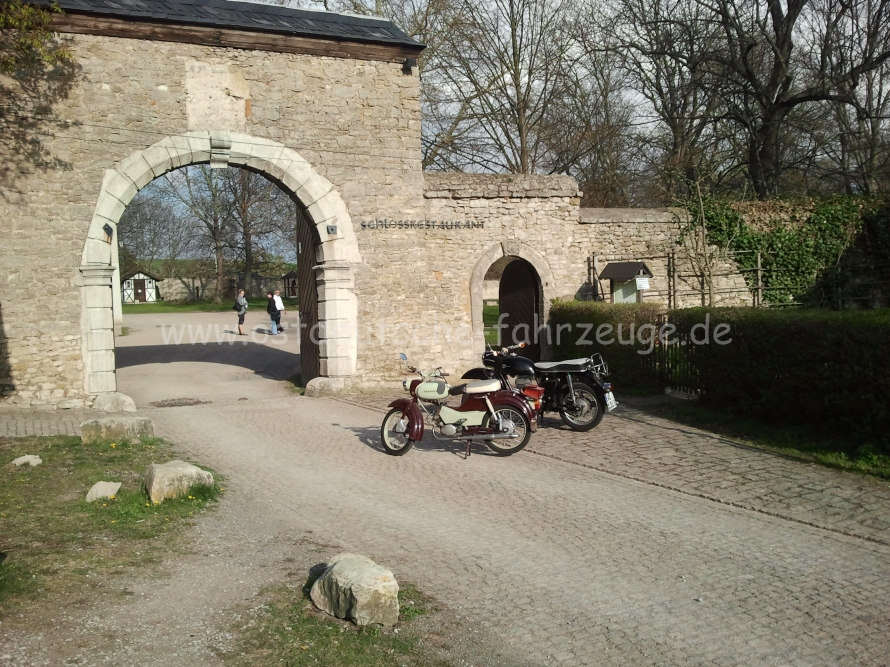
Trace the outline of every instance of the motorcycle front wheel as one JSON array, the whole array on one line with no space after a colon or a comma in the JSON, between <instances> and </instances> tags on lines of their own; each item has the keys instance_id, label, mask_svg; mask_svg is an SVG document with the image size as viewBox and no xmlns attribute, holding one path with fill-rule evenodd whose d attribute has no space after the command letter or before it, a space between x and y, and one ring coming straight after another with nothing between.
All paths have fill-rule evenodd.
<instances>
[{"instance_id":1,"label":"motorcycle front wheel","mask_svg":"<svg viewBox=\"0 0 890 667\"><path fill-rule=\"evenodd\" d=\"M567 395L559 412L561 418L573 431L587 431L597 426L602 419L605 412L605 407L592 388L586 384L579 382L573 382L575 406L571 406L571 398Z\"/></svg>"},{"instance_id":2,"label":"motorcycle front wheel","mask_svg":"<svg viewBox=\"0 0 890 667\"><path fill-rule=\"evenodd\" d=\"M494 405L494 414L500 417L502 427L506 427L508 432L516 434L518 437L514 439L491 439L485 441L486 445L500 456L509 456L521 450L527 445L532 433L529 421L517 408L509 405ZM487 428L492 423L497 423L496 419L490 415L485 416L482 426Z\"/></svg>"},{"instance_id":3,"label":"motorcycle front wheel","mask_svg":"<svg viewBox=\"0 0 890 667\"><path fill-rule=\"evenodd\" d=\"M406 416L403 420L401 408L393 408L386 416L383 421L381 428L381 442L386 453L393 456L401 456L405 454L413 447L414 443L407 435L408 421Z\"/></svg>"}]
</instances>

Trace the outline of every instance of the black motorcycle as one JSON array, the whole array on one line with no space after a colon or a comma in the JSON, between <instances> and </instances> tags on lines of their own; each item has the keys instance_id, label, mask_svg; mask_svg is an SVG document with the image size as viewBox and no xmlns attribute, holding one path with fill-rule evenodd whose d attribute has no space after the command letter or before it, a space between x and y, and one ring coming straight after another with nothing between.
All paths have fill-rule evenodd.
<instances>
[{"instance_id":1,"label":"black motorcycle","mask_svg":"<svg viewBox=\"0 0 890 667\"><path fill-rule=\"evenodd\" d=\"M538 423L543 424L543 412L558 412L564 423L576 431L587 431L597 426L605 413L616 408L618 404L612 393L612 384L602 380L609 374L607 365L598 353L586 358L552 362L534 362L515 353L516 349L523 348L523 343L496 351L489 345L482 358L484 367L472 369L463 375L463 379L485 379L496 378L501 382L502 388L520 392L533 404Z\"/></svg>"}]
</instances>

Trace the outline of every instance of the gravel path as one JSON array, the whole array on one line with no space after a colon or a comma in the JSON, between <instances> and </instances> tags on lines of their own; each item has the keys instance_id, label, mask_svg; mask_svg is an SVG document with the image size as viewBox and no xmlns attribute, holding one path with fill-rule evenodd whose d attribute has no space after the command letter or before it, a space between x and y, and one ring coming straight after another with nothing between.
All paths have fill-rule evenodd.
<instances>
[{"instance_id":1,"label":"gravel path","mask_svg":"<svg viewBox=\"0 0 890 667\"><path fill-rule=\"evenodd\" d=\"M381 416L378 398L364 397L367 407L339 400L303 398L290 394L281 382L264 378L241 381L244 397L223 379L243 371L221 363L204 384L184 363L124 368L120 384L140 403L181 396L182 385L207 405L143 410L182 452L227 474L229 493L222 505L199 521L191 554L171 556L162 579L152 572L132 582L112 582L82 606L57 610L55 631L29 631L26 618L0 627L0 661L11 664L152 665L171 664L220 665L218 654L232 645L225 633L234 614L265 584L304 578L306 565L344 548L366 554L476 623L461 659L504 665L886 665L890 654L890 548L886 540L886 485L746 450L686 427L673 427L631 411L607 416L597 430L585 436L544 430L534 437L530 450L505 459L477 452L464 462L455 447L425 441L401 459L385 456L375 444ZM856 504L869 493L876 493L873 503ZM840 497L854 498L849 508L838 505Z\"/></svg>"}]
</instances>

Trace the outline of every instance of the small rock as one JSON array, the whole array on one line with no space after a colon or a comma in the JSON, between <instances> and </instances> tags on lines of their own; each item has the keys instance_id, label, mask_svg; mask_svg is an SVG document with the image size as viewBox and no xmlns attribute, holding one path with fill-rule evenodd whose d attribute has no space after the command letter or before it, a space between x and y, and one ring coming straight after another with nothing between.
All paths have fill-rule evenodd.
<instances>
[{"instance_id":1,"label":"small rock","mask_svg":"<svg viewBox=\"0 0 890 667\"><path fill-rule=\"evenodd\" d=\"M167 498L175 498L187 494L191 486L198 484L213 485L213 478L212 474L186 462L175 460L162 464L152 464L146 469L144 487L152 502L158 503Z\"/></svg>"},{"instance_id":2,"label":"small rock","mask_svg":"<svg viewBox=\"0 0 890 667\"><path fill-rule=\"evenodd\" d=\"M310 596L316 606L330 615L343 619L351 619L358 625L380 624L390 626L398 622L399 608L398 596L399 586L392 573L365 556L349 553L341 553L332 558L323 574L312 586Z\"/></svg>"},{"instance_id":3,"label":"small rock","mask_svg":"<svg viewBox=\"0 0 890 667\"><path fill-rule=\"evenodd\" d=\"M102 394L97 396L93 404L93 409L108 412L136 412L137 408L134 400L125 394L118 392Z\"/></svg>"},{"instance_id":4,"label":"small rock","mask_svg":"<svg viewBox=\"0 0 890 667\"><path fill-rule=\"evenodd\" d=\"M121 482L110 482L100 481L95 484L88 492L86 496L86 502L92 502L101 498L108 498L117 494L121 486Z\"/></svg>"},{"instance_id":5,"label":"small rock","mask_svg":"<svg viewBox=\"0 0 890 667\"><path fill-rule=\"evenodd\" d=\"M11 462L16 466L21 466L25 464L28 464L33 467L42 464L42 460L39 456L33 455L26 455L17 458Z\"/></svg>"},{"instance_id":6,"label":"small rock","mask_svg":"<svg viewBox=\"0 0 890 667\"><path fill-rule=\"evenodd\" d=\"M695 599L694 597L694 601L698 602L702 602L703 601L701 597L696 597Z\"/></svg>"},{"instance_id":7,"label":"small rock","mask_svg":"<svg viewBox=\"0 0 890 667\"><path fill-rule=\"evenodd\" d=\"M94 440L107 440L118 441L122 440L137 441L141 438L154 436L154 430L153 423L150 419L142 417L109 417L83 422L80 427L83 442L88 442Z\"/></svg>"}]
</instances>

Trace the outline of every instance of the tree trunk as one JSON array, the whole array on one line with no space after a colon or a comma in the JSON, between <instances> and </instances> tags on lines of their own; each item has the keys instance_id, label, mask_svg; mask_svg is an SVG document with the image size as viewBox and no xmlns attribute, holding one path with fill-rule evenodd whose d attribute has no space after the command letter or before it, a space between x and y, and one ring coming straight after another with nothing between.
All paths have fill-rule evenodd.
<instances>
[{"instance_id":1,"label":"tree trunk","mask_svg":"<svg viewBox=\"0 0 890 667\"><path fill-rule=\"evenodd\" d=\"M214 299L214 303L222 303L222 296L225 286L224 263L224 249L222 243L217 239L215 250L216 274L216 293Z\"/></svg>"},{"instance_id":2,"label":"tree trunk","mask_svg":"<svg viewBox=\"0 0 890 667\"><path fill-rule=\"evenodd\" d=\"M749 171L753 188L758 199L762 200L778 194L780 170L780 140L782 124L786 114L777 112L772 114L765 115L750 141L749 146Z\"/></svg>"}]
</instances>

